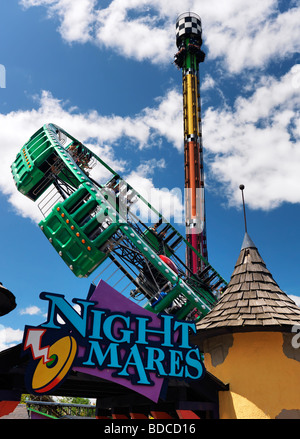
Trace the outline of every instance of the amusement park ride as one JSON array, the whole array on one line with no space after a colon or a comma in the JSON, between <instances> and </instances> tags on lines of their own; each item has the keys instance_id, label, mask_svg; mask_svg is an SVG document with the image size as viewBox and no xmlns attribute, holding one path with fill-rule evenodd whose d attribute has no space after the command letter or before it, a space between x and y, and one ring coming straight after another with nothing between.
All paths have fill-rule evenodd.
<instances>
[{"instance_id":1,"label":"amusement park ride","mask_svg":"<svg viewBox=\"0 0 300 439\"><path fill-rule=\"evenodd\" d=\"M175 64L182 70L183 84L183 106L184 128L184 159L185 179L186 201L186 217L187 239L190 244L202 256L207 259L206 225L205 212L203 157L201 118L200 89L199 84L199 63L204 61L205 55L201 49L202 41L202 30L200 18L196 14L188 12L179 16L176 23L176 43L179 50L175 56ZM188 266L193 273L199 273L205 266L203 262L191 248L187 246L186 258Z\"/></svg>"},{"instance_id":2,"label":"amusement park ride","mask_svg":"<svg viewBox=\"0 0 300 439\"><path fill-rule=\"evenodd\" d=\"M175 63L183 72L185 155L185 186L189 189L187 203L187 234L185 238L152 206L99 157L65 130L51 123L46 124L31 136L18 154L11 168L16 186L19 191L37 204L44 217L38 225L61 258L78 278L90 276L100 265L111 273L120 276L113 286L126 279L126 286L122 292L154 313L170 313L183 320L196 320L206 315L217 302L219 294L227 284L207 260L204 203L204 190L198 66L204 59L204 54L201 50L202 36L200 18L192 13L180 15L177 21L176 40L179 51L175 56ZM139 218L139 212L146 212L152 223L146 223ZM181 260L179 247L185 247L186 261ZM104 183L103 177L109 175Z\"/></svg>"}]
</instances>

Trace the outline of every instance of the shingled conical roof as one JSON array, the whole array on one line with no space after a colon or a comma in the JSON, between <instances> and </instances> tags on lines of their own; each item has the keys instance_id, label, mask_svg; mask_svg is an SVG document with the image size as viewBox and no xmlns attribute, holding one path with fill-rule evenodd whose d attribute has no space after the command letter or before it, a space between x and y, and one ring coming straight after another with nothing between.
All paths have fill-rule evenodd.
<instances>
[{"instance_id":1,"label":"shingled conical roof","mask_svg":"<svg viewBox=\"0 0 300 439\"><path fill-rule=\"evenodd\" d=\"M300 325L300 308L280 289L267 268L255 245L246 232L241 250L229 283L220 300L215 306L197 325L197 339L200 334L203 338L228 332L261 331L279 331L290 330L292 325Z\"/></svg>"}]
</instances>

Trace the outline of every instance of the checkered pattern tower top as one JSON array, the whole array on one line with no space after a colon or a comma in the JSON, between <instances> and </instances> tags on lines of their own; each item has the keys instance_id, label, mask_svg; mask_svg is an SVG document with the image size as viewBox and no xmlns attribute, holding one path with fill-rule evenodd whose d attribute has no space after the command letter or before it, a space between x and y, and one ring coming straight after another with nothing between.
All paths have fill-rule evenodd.
<instances>
[{"instance_id":1,"label":"checkered pattern tower top","mask_svg":"<svg viewBox=\"0 0 300 439\"><path fill-rule=\"evenodd\" d=\"M196 37L202 45L202 30L201 21L200 17L196 14L192 12L185 12L187 13L180 14L177 19L176 24L176 39L177 47L181 45L182 38L187 37L192 35L195 39Z\"/></svg>"}]
</instances>

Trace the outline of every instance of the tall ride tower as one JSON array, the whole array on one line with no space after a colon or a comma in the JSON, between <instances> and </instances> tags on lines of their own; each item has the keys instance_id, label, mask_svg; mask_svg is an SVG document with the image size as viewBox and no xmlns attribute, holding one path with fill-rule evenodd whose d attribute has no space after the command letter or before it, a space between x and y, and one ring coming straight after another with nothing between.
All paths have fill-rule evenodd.
<instances>
[{"instance_id":1,"label":"tall ride tower","mask_svg":"<svg viewBox=\"0 0 300 439\"><path fill-rule=\"evenodd\" d=\"M200 17L196 14L191 12L180 14L176 22L176 42L178 49L174 62L182 70L183 84L183 105L184 127L184 151L185 185L186 231L187 240L197 251L201 256L207 259L204 183L203 160L200 95L199 78L199 63L204 61L205 55L201 49L202 41L202 30ZM203 261L187 246L186 257L186 264L193 273L199 273L204 267Z\"/></svg>"}]
</instances>

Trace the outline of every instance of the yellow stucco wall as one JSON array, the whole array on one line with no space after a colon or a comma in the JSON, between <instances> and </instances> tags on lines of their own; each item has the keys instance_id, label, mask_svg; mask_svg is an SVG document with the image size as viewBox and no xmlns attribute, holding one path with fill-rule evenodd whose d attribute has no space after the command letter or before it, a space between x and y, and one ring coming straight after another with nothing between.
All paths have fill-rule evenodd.
<instances>
[{"instance_id":1,"label":"yellow stucco wall","mask_svg":"<svg viewBox=\"0 0 300 439\"><path fill-rule=\"evenodd\" d=\"M222 381L230 384L230 392L219 392L220 419L259 419L263 418L273 419L282 412L293 411L295 417L300 416L300 362L285 355L283 348L283 334L279 332L251 332L249 333L239 333L231 335L231 343L224 354L217 351L223 348L220 342L213 346L212 342L206 351L204 346L204 360L206 369ZM213 358L216 354L219 358L216 366Z\"/></svg>"}]
</instances>

